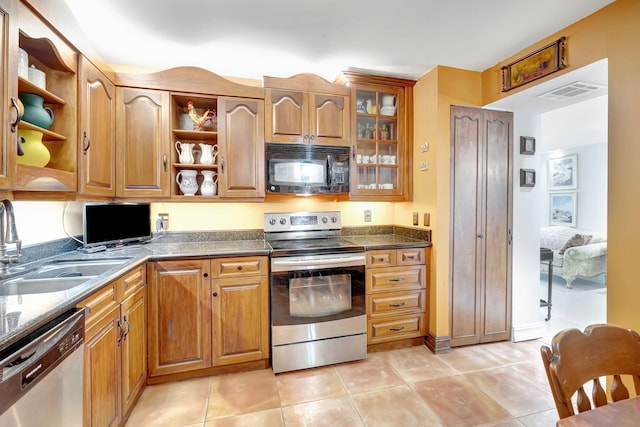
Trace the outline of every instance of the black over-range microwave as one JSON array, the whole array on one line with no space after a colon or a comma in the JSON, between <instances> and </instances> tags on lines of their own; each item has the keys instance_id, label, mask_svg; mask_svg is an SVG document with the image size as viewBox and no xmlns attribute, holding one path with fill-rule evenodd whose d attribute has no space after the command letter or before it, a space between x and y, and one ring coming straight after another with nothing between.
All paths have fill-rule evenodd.
<instances>
[{"instance_id":1,"label":"black over-range microwave","mask_svg":"<svg viewBox=\"0 0 640 427\"><path fill-rule=\"evenodd\" d=\"M266 166L266 191L270 193L293 194L336 194L349 192L349 148L345 147L304 144L289 144L267 143L265 152Z\"/></svg>"}]
</instances>

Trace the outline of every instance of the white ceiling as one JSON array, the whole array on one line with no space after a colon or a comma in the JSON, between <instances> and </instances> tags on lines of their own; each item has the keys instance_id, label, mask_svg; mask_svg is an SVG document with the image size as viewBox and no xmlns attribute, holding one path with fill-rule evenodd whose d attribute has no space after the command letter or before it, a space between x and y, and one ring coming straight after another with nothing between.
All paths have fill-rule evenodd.
<instances>
[{"instance_id":1,"label":"white ceiling","mask_svg":"<svg viewBox=\"0 0 640 427\"><path fill-rule=\"evenodd\" d=\"M437 64L477 71L482 71L538 41L609 4L614 0L320 0L313 1L293 0L66 0L90 42L106 62L160 69L189 65L202 67L221 75L260 79L265 75L285 77L304 72L315 73L331 81L344 69L416 79Z\"/></svg>"}]
</instances>

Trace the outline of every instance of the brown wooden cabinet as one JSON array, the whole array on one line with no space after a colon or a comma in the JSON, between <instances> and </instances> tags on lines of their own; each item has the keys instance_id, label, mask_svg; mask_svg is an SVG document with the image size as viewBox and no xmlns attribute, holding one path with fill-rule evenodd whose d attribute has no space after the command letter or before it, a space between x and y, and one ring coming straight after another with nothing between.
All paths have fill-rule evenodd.
<instances>
[{"instance_id":1,"label":"brown wooden cabinet","mask_svg":"<svg viewBox=\"0 0 640 427\"><path fill-rule=\"evenodd\" d=\"M127 416L143 389L146 382L147 367L146 362L146 297L145 268L141 266L132 270L81 302L78 306L87 311L85 340L84 387L84 426L119 426Z\"/></svg>"},{"instance_id":2,"label":"brown wooden cabinet","mask_svg":"<svg viewBox=\"0 0 640 427\"><path fill-rule=\"evenodd\" d=\"M18 109L17 105L18 93L18 87L14 70L17 70L17 57L18 35L17 19L18 17L17 0L0 0L0 26L4 30L0 32L0 78L0 115L3 119L3 125L0 129L4 136L0 145L0 189L13 189L15 174L16 162L16 156Z\"/></svg>"},{"instance_id":3,"label":"brown wooden cabinet","mask_svg":"<svg viewBox=\"0 0 640 427\"><path fill-rule=\"evenodd\" d=\"M317 76L310 74L300 74L290 78L264 77L265 97L266 104L265 133L268 142L348 146L350 142L349 133L350 113L349 90L346 86L333 84Z\"/></svg>"},{"instance_id":4,"label":"brown wooden cabinet","mask_svg":"<svg viewBox=\"0 0 640 427\"><path fill-rule=\"evenodd\" d=\"M220 117L219 122L219 170L218 191L221 198L264 198L265 194L264 127L264 100L224 97L219 97L218 104Z\"/></svg>"},{"instance_id":5,"label":"brown wooden cabinet","mask_svg":"<svg viewBox=\"0 0 640 427\"><path fill-rule=\"evenodd\" d=\"M368 345L384 343L425 336L426 330L426 281L425 248L405 248L401 249L387 249L366 251L366 299L368 331Z\"/></svg>"},{"instance_id":6,"label":"brown wooden cabinet","mask_svg":"<svg viewBox=\"0 0 640 427\"><path fill-rule=\"evenodd\" d=\"M268 301L269 297L268 257L237 257L212 260L212 285L213 365L226 365L244 362L269 359L269 320Z\"/></svg>"},{"instance_id":7,"label":"brown wooden cabinet","mask_svg":"<svg viewBox=\"0 0 640 427\"><path fill-rule=\"evenodd\" d=\"M77 136L79 157L79 194L110 197L114 197L116 192L115 173L116 169L115 160L116 123L115 114L115 85L87 59L81 56L79 61L78 92L79 123Z\"/></svg>"},{"instance_id":8,"label":"brown wooden cabinet","mask_svg":"<svg viewBox=\"0 0 640 427\"><path fill-rule=\"evenodd\" d=\"M22 94L31 94L43 98L43 107L50 108L53 114L53 121L50 127L45 128L24 119L18 123L18 135L34 142L37 134L49 152L50 161L44 166L33 164L33 158L28 153L29 149L25 148L22 156L18 152L14 187L16 196L21 198L20 191L51 191L76 192L78 187L77 173L78 165L76 137L78 121L77 98L77 53L66 41L59 37L57 32L46 24L26 5L19 2L19 34L18 41L19 47L26 51L29 57L29 64L44 72L46 77L46 84L44 88L22 77L17 77L18 91Z\"/></svg>"},{"instance_id":9,"label":"brown wooden cabinet","mask_svg":"<svg viewBox=\"0 0 640 427\"><path fill-rule=\"evenodd\" d=\"M209 260L178 260L153 262L148 264L149 290L149 345L148 349L149 373L150 377L207 368L211 366L211 301L210 264Z\"/></svg>"},{"instance_id":10,"label":"brown wooden cabinet","mask_svg":"<svg viewBox=\"0 0 640 427\"><path fill-rule=\"evenodd\" d=\"M344 72L338 81L349 84L351 91L351 131L352 151L350 193L350 200L387 200L392 201L411 200L412 196L413 102L413 87L416 81L348 72Z\"/></svg>"},{"instance_id":11,"label":"brown wooden cabinet","mask_svg":"<svg viewBox=\"0 0 640 427\"><path fill-rule=\"evenodd\" d=\"M149 374L156 377L164 375L181 374L219 366L223 366L252 361L268 360L269 354L268 278L268 257L255 256L229 258L149 262L148 268L150 289L149 330Z\"/></svg>"},{"instance_id":12,"label":"brown wooden cabinet","mask_svg":"<svg viewBox=\"0 0 640 427\"><path fill-rule=\"evenodd\" d=\"M166 197L170 195L170 183L169 158L171 147L170 142L169 99L169 93L165 91L116 87L116 157L117 161L116 174L116 196L121 197Z\"/></svg>"},{"instance_id":13,"label":"brown wooden cabinet","mask_svg":"<svg viewBox=\"0 0 640 427\"><path fill-rule=\"evenodd\" d=\"M457 346L504 340L509 340L511 333L512 191L512 165L513 113L467 107L452 106L451 111L452 183L451 219L450 316L451 346Z\"/></svg>"}]
</instances>

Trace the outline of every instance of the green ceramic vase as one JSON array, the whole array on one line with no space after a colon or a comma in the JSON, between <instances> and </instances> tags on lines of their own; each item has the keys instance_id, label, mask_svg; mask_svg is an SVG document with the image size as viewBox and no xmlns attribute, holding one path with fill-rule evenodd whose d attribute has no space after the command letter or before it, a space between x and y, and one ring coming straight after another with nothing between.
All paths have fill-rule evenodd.
<instances>
[{"instance_id":1,"label":"green ceramic vase","mask_svg":"<svg viewBox=\"0 0 640 427\"><path fill-rule=\"evenodd\" d=\"M52 125L54 118L54 112L49 108L44 106L44 98L38 95L29 93L20 93L19 98L22 102L24 106L24 113L22 120L47 130Z\"/></svg>"}]
</instances>

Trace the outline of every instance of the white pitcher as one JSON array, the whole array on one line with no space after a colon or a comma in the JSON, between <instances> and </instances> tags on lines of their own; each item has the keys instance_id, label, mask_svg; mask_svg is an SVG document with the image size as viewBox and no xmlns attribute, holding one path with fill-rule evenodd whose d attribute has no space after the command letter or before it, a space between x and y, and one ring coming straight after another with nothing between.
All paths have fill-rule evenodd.
<instances>
[{"instance_id":1,"label":"white pitcher","mask_svg":"<svg viewBox=\"0 0 640 427\"><path fill-rule=\"evenodd\" d=\"M178 184L181 191L185 196L194 196L198 189L197 176L197 170L180 170L176 175L176 183Z\"/></svg>"},{"instance_id":2,"label":"white pitcher","mask_svg":"<svg viewBox=\"0 0 640 427\"><path fill-rule=\"evenodd\" d=\"M193 164L194 162L193 149L195 145L194 143L183 143L179 141L175 141L175 147L177 152L179 156L179 163L184 164Z\"/></svg>"},{"instance_id":3,"label":"white pitcher","mask_svg":"<svg viewBox=\"0 0 640 427\"><path fill-rule=\"evenodd\" d=\"M395 115L396 107L396 95L385 94L381 96L382 105L380 109L380 113L384 115Z\"/></svg>"},{"instance_id":4,"label":"white pitcher","mask_svg":"<svg viewBox=\"0 0 640 427\"><path fill-rule=\"evenodd\" d=\"M199 163L205 165L213 165L217 156L218 145L212 145L201 143L197 144L200 146L201 152Z\"/></svg>"},{"instance_id":5,"label":"white pitcher","mask_svg":"<svg viewBox=\"0 0 640 427\"><path fill-rule=\"evenodd\" d=\"M201 185L200 190L202 196L215 196L217 191L217 173L213 171L204 170L200 172L204 177L203 181Z\"/></svg>"}]
</instances>

